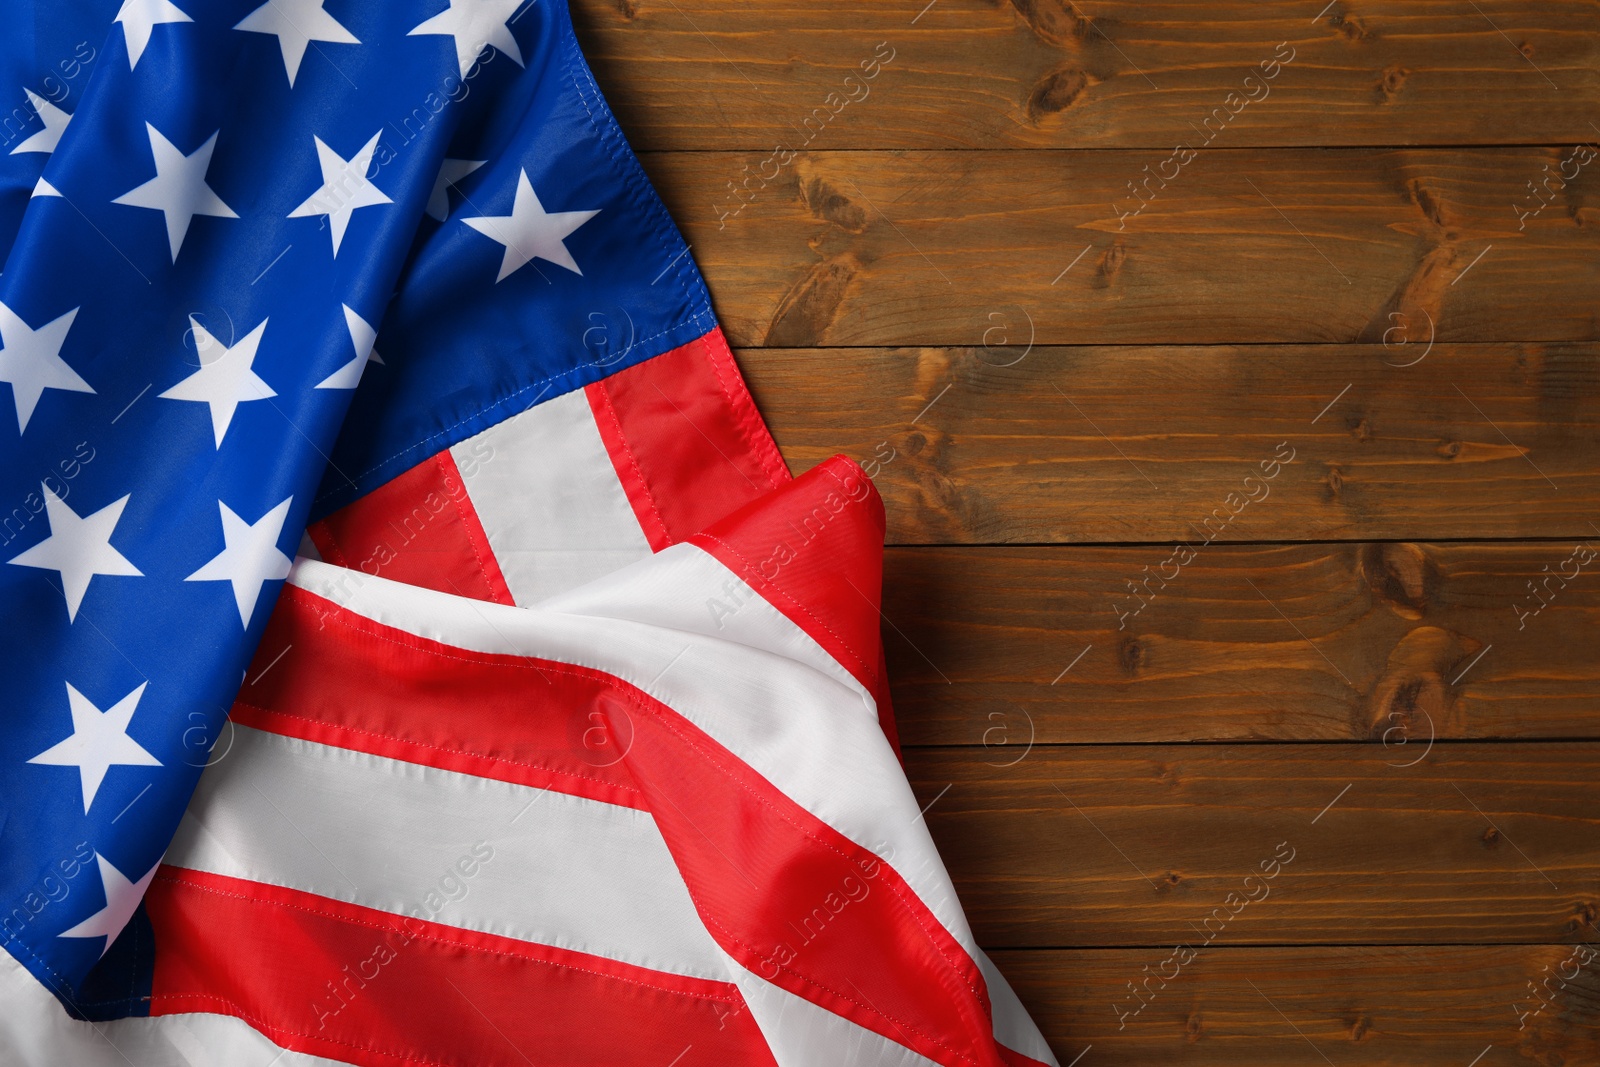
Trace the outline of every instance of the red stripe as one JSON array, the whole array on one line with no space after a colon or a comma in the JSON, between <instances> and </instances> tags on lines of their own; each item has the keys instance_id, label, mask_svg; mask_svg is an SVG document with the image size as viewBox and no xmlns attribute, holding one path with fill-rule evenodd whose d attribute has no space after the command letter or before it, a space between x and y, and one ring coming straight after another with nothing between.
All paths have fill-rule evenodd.
<instances>
[{"instance_id":1,"label":"red stripe","mask_svg":"<svg viewBox=\"0 0 1600 1067\"><path fill-rule=\"evenodd\" d=\"M718 559L815 640L874 695L886 734L895 740L879 630L884 516L882 501L861 467L836 455L764 499L736 511L689 540Z\"/></svg>"},{"instance_id":2,"label":"red stripe","mask_svg":"<svg viewBox=\"0 0 1600 1067\"><path fill-rule=\"evenodd\" d=\"M700 338L587 386L585 391L613 466L652 548L656 551L688 538L736 508L789 481L788 472L748 393L719 328L714 328Z\"/></svg>"},{"instance_id":3,"label":"red stripe","mask_svg":"<svg viewBox=\"0 0 1600 1067\"><path fill-rule=\"evenodd\" d=\"M1008 1067L1050 1067L1043 1062L1015 1051L1003 1045L997 1045L1001 1060Z\"/></svg>"},{"instance_id":4,"label":"red stripe","mask_svg":"<svg viewBox=\"0 0 1600 1067\"><path fill-rule=\"evenodd\" d=\"M285 586L275 609L231 714L238 723L267 731L413 763L576 795L638 809L644 802L618 755L631 739L614 736L598 709L609 684L519 657L490 655L454 648L384 626L289 584Z\"/></svg>"},{"instance_id":5,"label":"red stripe","mask_svg":"<svg viewBox=\"0 0 1600 1067\"><path fill-rule=\"evenodd\" d=\"M749 393L719 327L701 338L585 387L593 416L624 492L653 552L692 538L736 509L757 500L764 489L785 486L793 479ZM899 746L881 639L875 632L844 661L875 697L882 729L897 753ZM793 599L783 587L757 579L752 586L820 641L827 636L826 627L792 609ZM859 575L875 608L881 588L881 562L876 575ZM727 565L739 571L733 546L725 552L702 543ZM823 640L824 647L836 652L835 643Z\"/></svg>"},{"instance_id":6,"label":"red stripe","mask_svg":"<svg viewBox=\"0 0 1600 1067\"><path fill-rule=\"evenodd\" d=\"M1001 1067L985 982L977 965L890 865L817 818L684 718L643 693L634 692L629 728L635 740L626 758L709 932L729 955L758 976L941 1064Z\"/></svg>"},{"instance_id":7,"label":"red stripe","mask_svg":"<svg viewBox=\"0 0 1600 1067\"><path fill-rule=\"evenodd\" d=\"M164 865L144 898L158 941L150 1007L152 1016L200 1011L237 1016L284 1048L368 1067L397 1067L401 1064L477 1065L534 1063L769 1064L773 1062L734 985L668 974L582 953L448 926L270 885Z\"/></svg>"},{"instance_id":8,"label":"red stripe","mask_svg":"<svg viewBox=\"0 0 1600 1067\"><path fill-rule=\"evenodd\" d=\"M312 541L327 562L416 586L504 604L514 603L451 453L446 449L308 528Z\"/></svg>"},{"instance_id":9,"label":"red stripe","mask_svg":"<svg viewBox=\"0 0 1600 1067\"><path fill-rule=\"evenodd\" d=\"M284 593L253 673L265 695L249 699L277 714L254 719L268 728L310 721L298 735L493 777L507 777L506 765L538 766L554 787L595 796L596 781L574 778L570 724L602 724L626 755L613 767L585 769L653 815L708 929L722 947L757 975L941 1063L997 1065L982 973L896 871L807 811L685 719L624 681L598 670L549 660L470 652L398 631L291 586ZM825 490L824 472L795 483L802 496L779 498L795 508ZM442 741L461 737L460 755L444 753Z\"/></svg>"}]
</instances>

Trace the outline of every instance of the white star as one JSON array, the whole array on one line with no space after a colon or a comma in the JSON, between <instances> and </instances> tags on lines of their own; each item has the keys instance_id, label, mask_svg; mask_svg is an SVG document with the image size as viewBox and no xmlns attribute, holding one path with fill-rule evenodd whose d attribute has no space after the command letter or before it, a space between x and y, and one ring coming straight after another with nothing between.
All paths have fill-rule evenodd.
<instances>
[{"instance_id":1,"label":"white star","mask_svg":"<svg viewBox=\"0 0 1600 1067\"><path fill-rule=\"evenodd\" d=\"M47 389L91 393L96 391L61 359L59 354L79 308L75 308L35 330L4 304L0 302L0 380L12 386L20 433L24 432L42 392Z\"/></svg>"},{"instance_id":2,"label":"white star","mask_svg":"<svg viewBox=\"0 0 1600 1067\"><path fill-rule=\"evenodd\" d=\"M60 937L83 938L104 936L105 940L100 955L104 956L135 912L160 864L155 865L136 882L131 882L104 857L97 852L96 856L106 901L106 906L82 922L58 935Z\"/></svg>"},{"instance_id":3,"label":"white star","mask_svg":"<svg viewBox=\"0 0 1600 1067\"><path fill-rule=\"evenodd\" d=\"M322 8L326 0L268 0L235 26L236 30L277 35L291 88L309 43L313 41L335 43L360 44L359 40Z\"/></svg>"},{"instance_id":4,"label":"white star","mask_svg":"<svg viewBox=\"0 0 1600 1067\"><path fill-rule=\"evenodd\" d=\"M342 305L346 323L355 351L355 357L316 385L316 389L353 389L358 385L365 367L369 360L383 365L383 361L374 348L376 333L372 326L346 305Z\"/></svg>"},{"instance_id":5,"label":"white star","mask_svg":"<svg viewBox=\"0 0 1600 1067\"><path fill-rule=\"evenodd\" d=\"M518 45L508 26L508 21L526 0L449 0L450 8L428 19L411 30L408 35L452 35L454 39L461 76L466 77L470 68L485 48L492 45L510 58L520 67L524 64Z\"/></svg>"},{"instance_id":6,"label":"white star","mask_svg":"<svg viewBox=\"0 0 1600 1067\"><path fill-rule=\"evenodd\" d=\"M31 194L31 197L61 197L62 195L57 189L43 178L40 176Z\"/></svg>"},{"instance_id":7,"label":"white star","mask_svg":"<svg viewBox=\"0 0 1600 1067\"><path fill-rule=\"evenodd\" d=\"M12 564L59 571L70 620L74 619L93 577L97 575L120 576L142 576L142 572L109 543L129 499L127 495L85 517L80 517L46 485L42 485L50 536L7 562Z\"/></svg>"},{"instance_id":8,"label":"white star","mask_svg":"<svg viewBox=\"0 0 1600 1067\"><path fill-rule=\"evenodd\" d=\"M445 158L443 162L425 209L428 215L442 222L446 220L449 212L448 190L465 177L484 165L486 161Z\"/></svg>"},{"instance_id":9,"label":"white star","mask_svg":"<svg viewBox=\"0 0 1600 1067\"><path fill-rule=\"evenodd\" d=\"M264 320L247 335L231 347L224 346L193 316L189 318L202 367L158 396L165 398L205 403L209 405L216 446L219 450L239 403L266 399L278 395L251 369L268 320ZM222 350L212 355L213 345Z\"/></svg>"},{"instance_id":10,"label":"white star","mask_svg":"<svg viewBox=\"0 0 1600 1067\"><path fill-rule=\"evenodd\" d=\"M290 213L289 218L326 215L330 222L334 256L336 257L353 212L358 208L393 203L390 198L371 184L367 176L376 147L381 136L381 129L349 160L345 160L314 135L324 184L304 202Z\"/></svg>"},{"instance_id":11,"label":"white star","mask_svg":"<svg viewBox=\"0 0 1600 1067\"><path fill-rule=\"evenodd\" d=\"M135 68L149 41L154 26L158 24L193 22L192 18L169 0L124 0L113 22L121 22L129 55L130 70Z\"/></svg>"},{"instance_id":12,"label":"white star","mask_svg":"<svg viewBox=\"0 0 1600 1067\"><path fill-rule=\"evenodd\" d=\"M112 201L117 204L157 210L164 214L172 259L175 262L193 217L197 215L238 219L237 214L223 202L206 183L205 179L220 131L216 132L192 154L184 155L152 125L145 123L157 173L154 177Z\"/></svg>"},{"instance_id":13,"label":"white star","mask_svg":"<svg viewBox=\"0 0 1600 1067\"><path fill-rule=\"evenodd\" d=\"M264 582L286 578L293 562L277 547L292 499L288 497L253 524L246 523L222 502L218 501L225 544L224 550L186 578L186 581L230 581L243 625L248 626Z\"/></svg>"},{"instance_id":14,"label":"white star","mask_svg":"<svg viewBox=\"0 0 1600 1067\"><path fill-rule=\"evenodd\" d=\"M31 135L12 150L10 154L29 153L53 153L72 117L49 101L25 88L24 92L36 113L44 125L44 129Z\"/></svg>"},{"instance_id":15,"label":"white star","mask_svg":"<svg viewBox=\"0 0 1600 1067\"><path fill-rule=\"evenodd\" d=\"M546 213L523 169L520 174L511 215L462 219L467 225L506 247L496 282L500 281L535 258L541 258L581 275L581 271L564 245L564 238L600 212L597 210Z\"/></svg>"},{"instance_id":16,"label":"white star","mask_svg":"<svg viewBox=\"0 0 1600 1067\"><path fill-rule=\"evenodd\" d=\"M73 729L72 735L28 760L30 764L75 767L79 770L85 815L88 811L110 766L163 766L158 760L127 734L130 721L148 683L143 683L104 712L67 682L68 697Z\"/></svg>"}]
</instances>

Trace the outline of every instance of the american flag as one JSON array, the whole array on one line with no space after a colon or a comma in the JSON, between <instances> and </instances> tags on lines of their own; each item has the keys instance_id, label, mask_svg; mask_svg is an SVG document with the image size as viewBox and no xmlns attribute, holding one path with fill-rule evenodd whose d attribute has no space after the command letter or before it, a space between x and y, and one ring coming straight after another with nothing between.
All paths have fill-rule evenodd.
<instances>
[{"instance_id":1,"label":"american flag","mask_svg":"<svg viewBox=\"0 0 1600 1067\"><path fill-rule=\"evenodd\" d=\"M76 0L18 0L2 17L0 87L23 87L0 121L0 380L10 387L0 476L0 676L6 684L0 735L0 1062L24 1064L1054 1064L1024 1008L976 945L898 762L878 631L883 508L861 468L840 457L792 480L745 388L688 249L634 158L582 58L562 0Z\"/></svg>"}]
</instances>

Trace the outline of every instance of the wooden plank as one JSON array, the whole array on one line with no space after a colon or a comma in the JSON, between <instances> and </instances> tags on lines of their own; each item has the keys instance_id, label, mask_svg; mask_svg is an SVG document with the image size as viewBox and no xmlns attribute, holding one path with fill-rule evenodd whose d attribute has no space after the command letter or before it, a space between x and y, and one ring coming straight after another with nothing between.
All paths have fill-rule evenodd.
<instances>
[{"instance_id":1,"label":"wooden plank","mask_svg":"<svg viewBox=\"0 0 1600 1067\"><path fill-rule=\"evenodd\" d=\"M813 152L764 168L762 155L701 152L645 154L644 163L694 248L732 341L751 346L982 344L1000 317L1010 316L1012 333L1045 344L1379 341L1395 327L1445 342L1595 340L1594 284L1600 273L1600 218L1590 192L1600 166L1592 163L1564 187L1554 177L1544 200L1534 200L1527 185L1557 171L1567 153L1555 147L1447 150L1300 149L1206 151L1182 166L1151 153L1115 151ZM723 192L749 175L745 202Z\"/></svg>"},{"instance_id":2,"label":"wooden plank","mask_svg":"<svg viewBox=\"0 0 1600 1067\"><path fill-rule=\"evenodd\" d=\"M1438 742L1420 759L1375 745L1036 746L1022 758L983 749L907 749L907 772L980 945L1002 947L1169 946L1198 939L1216 944L1552 943L1600 937L1591 925L1600 914L1600 742L1552 744Z\"/></svg>"},{"instance_id":3,"label":"wooden plank","mask_svg":"<svg viewBox=\"0 0 1600 1067\"><path fill-rule=\"evenodd\" d=\"M583 48L634 144L640 148L769 150L774 146L831 148L1143 147L1163 150L1207 136L1196 129L1216 108L1226 109L1211 131L1214 143L1243 146L1576 142L1597 136L1588 124L1600 111L1595 4L1536 0L1408 0L1380 5L1344 0L1317 15L1318 3L1172 0L1134 5L1027 0L1008 4L970 0L863 5L853 0L749 4L742 0L579 0L573 11Z\"/></svg>"},{"instance_id":4,"label":"wooden plank","mask_svg":"<svg viewBox=\"0 0 1600 1067\"><path fill-rule=\"evenodd\" d=\"M1171 547L896 548L887 554L884 631L900 734L905 743L987 745L1001 762L1031 742L1161 742L1205 740L1365 740L1388 744L1399 762L1422 750L1429 738L1600 738L1594 695L1600 687L1600 535L1583 542L1407 543L1264 546L1212 545L1175 557Z\"/></svg>"},{"instance_id":5,"label":"wooden plank","mask_svg":"<svg viewBox=\"0 0 1600 1067\"><path fill-rule=\"evenodd\" d=\"M865 463L886 498L892 543L1147 542L1265 540L1592 537L1600 503L1600 345L1402 345L1395 336L1389 346L1133 348L1020 349L744 350L739 359L780 445L797 471L839 451Z\"/></svg>"},{"instance_id":6,"label":"wooden plank","mask_svg":"<svg viewBox=\"0 0 1600 1067\"><path fill-rule=\"evenodd\" d=\"M1277 948L1214 948L1179 968L1169 950L998 951L991 954L1045 1033L1063 1065L1090 1047L1079 1066L1174 1064L1184 1067L1339 1064L1496 1067L1512 1063L1594 1063L1600 1015L1600 977L1587 951L1563 945ZM1142 1002L1126 987L1130 981L1141 987Z\"/></svg>"}]
</instances>

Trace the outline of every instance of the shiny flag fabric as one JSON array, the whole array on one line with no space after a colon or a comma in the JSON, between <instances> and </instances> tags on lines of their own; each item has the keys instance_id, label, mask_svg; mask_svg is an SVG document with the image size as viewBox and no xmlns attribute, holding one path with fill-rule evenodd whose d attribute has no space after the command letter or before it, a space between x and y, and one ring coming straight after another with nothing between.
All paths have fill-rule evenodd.
<instances>
[{"instance_id":1,"label":"shiny flag fabric","mask_svg":"<svg viewBox=\"0 0 1600 1067\"><path fill-rule=\"evenodd\" d=\"M0 379L11 386L0 575L9 635L0 652L16 700L2 722L0 1050L17 1063L1053 1063L1011 991L976 947L896 760L877 628L883 515L870 481L840 458L792 482L739 377L690 256L604 107L559 3L130 0L31 13L0 52L9 82L32 85L0 166L0 222L11 245L0 281Z\"/></svg>"}]
</instances>

